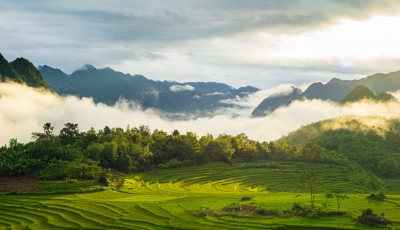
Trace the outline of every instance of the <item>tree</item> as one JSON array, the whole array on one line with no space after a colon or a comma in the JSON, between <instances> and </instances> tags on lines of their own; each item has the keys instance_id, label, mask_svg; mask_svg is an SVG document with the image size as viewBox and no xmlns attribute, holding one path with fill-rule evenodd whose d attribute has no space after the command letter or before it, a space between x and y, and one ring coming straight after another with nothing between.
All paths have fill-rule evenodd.
<instances>
[{"instance_id":1,"label":"tree","mask_svg":"<svg viewBox=\"0 0 400 230\"><path fill-rule=\"evenodd\" d=\"M331 193L326 194L325 197L328 198L335 198L337 202L337 206L339 212L340 210L341 202L345 199L349 199L349 198L345 193L344 195L344 191L340 189L334 189L336 190L332 190Z\"/></svg>"},{"instance_id":2,"label":"tree","mask_svg":"<svg viewBox=\"0 0 400 230\"><path fill-rule=\"evenodd\" d=\"M318 175L316 171L306 171L299 177L299 181L303 186L305 188L309 191L310 191L310 195L311 207L312 209L314 205L315 194L316 188L318 184L319 180Z\"/></svg>"},{"instance_id":3,"label":"tree","mask_svg":"<svg viewBox=\"0 0 400 230\"><path fill-rule=\"evenodd\" d=\"M47 136L51 136L53 131L54 127L52 127L50 122L48 122L43 125L44 132Z\"/></svg>"},{"instance_id":4,"label":"tree","mask_svg":"<svg viewBox=\"0 0 400 230\"><path fill-rule=\"evenodd\" d=\"M67 124L63 124L66 126L62 129L61 130L59 136L61 140L62 144L71 144L75 142L76 140L80 135L78 127L78 124L69 123L69 121Z\"/></svg>"},{"instance_id":5,"label":"tree","mask_svg":"<svg viewBox=\"0 0 400 230\"><path fill-rule=\"evenodd\" d=\"M41 145L46 149L48 148L52 141L54 141L54 135L52 134L54 127L52 127L50 122L48 122L43 125L43 127L44 133L34 132L32 134L32 139L34 139L35 140L37 144Z\"/></svg>"}]
</instances>

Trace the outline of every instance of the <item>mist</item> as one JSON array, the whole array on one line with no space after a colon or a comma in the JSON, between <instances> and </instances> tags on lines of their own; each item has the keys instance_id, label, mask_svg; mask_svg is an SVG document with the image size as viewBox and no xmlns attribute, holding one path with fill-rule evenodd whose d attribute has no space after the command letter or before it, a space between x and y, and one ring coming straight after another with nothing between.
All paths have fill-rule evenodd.
<instances>
[{"instance_id":1,"label":"mist","mask_svg":"<svg viewBox=\"0 0 400 230\"><path fill-rule=\"evenodd\" d=\"M67 122L78 123L80 132L86 131L92 127L97 130L102 129L106 126L126 128L127 126L134 127L141 125L148 125L151 130L158 129L170 133L175 129L181 132L192 131L202 136L208 133L217 136L223 133L234 135L244 133L251 139L262 141L268 141L275 140L302 126L321 120L345 115L368 116L382 116L387 118L400 115L400 106L399 102L377 103L363 102L341 107L332 102L316 100L295 101L287 107L279 108L266 117L258 118L251 118L247 115L233 116L226 114L181 121L171 121L161 118L160 112L150 109L144 110L134 102L121 100L113 106L108 106L100 103L96 105L91 98L80 99L73 96L61 97L50 92L31 88L23 85L11 83L0 83L0 145L8 144L10 138L17 138L19 142L25 143L31 141L31 132L43 132L42 125L49 121L54 127L54 134L58 134ZM400 95L396 92L395 96Z\"/></svg>"}]
</instances>

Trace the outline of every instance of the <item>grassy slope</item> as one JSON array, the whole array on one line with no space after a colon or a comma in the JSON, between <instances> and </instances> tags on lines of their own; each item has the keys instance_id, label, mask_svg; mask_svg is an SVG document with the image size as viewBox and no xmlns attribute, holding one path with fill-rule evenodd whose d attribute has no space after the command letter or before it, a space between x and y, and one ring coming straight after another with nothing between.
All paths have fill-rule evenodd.
<instances>
[{"instance_id":1,"label":"grassy slope","mask_svg":"<svg viewBox=\"0 0 400 230\"><path fill-rule=\"evenodd\" d=\"M165 170L160 170L126 176L124 187L119 192L109 189L100 192L62 195L6 195L0 196L0 228L25 229L71 229L75 228L96 229L263 229L268 228L275 229L280 228L289 229L293 228L302 229L372 229L358 224L354 220L360 213L360 209L370 207L377 213L385 212L385 217L395 222L394 227L399 227L399 212L400 196L390 195L387 201L380 202L365 199L366 195L360 193L369 192L363 183L357 182L356 175L343 173L341 168L335 166L319 165L312 165L313 168L320 171L321 181L315 203L320 206L323 202L328 202L328 207L335 208L335 200L327 200L323 194L333 188L344 188L350 193L350 199L343 202L342 208L349 211L350 216L344 217L312 219L302 218L239 218L231 216L198 216L189 214L188 210L214 209L219 210L232 203L249 204L271 208L289 209L294 202L308 203L310 196L298 187L297 180L299 173L312 166L305 164L286 164L274 169L241 169L220 163L214 163L209 165ZM253 196L252 200L240 202L242 196ZM41 183L44 190L55 185Z\"/></svg>"}]
</instances>

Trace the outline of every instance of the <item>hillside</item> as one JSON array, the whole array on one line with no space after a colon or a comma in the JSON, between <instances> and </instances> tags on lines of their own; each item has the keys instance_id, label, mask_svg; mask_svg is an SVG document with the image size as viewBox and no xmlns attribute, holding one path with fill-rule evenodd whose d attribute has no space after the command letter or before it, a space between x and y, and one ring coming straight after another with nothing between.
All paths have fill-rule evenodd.
<instances>
[{"instance_id":1,"label":"hillside","mask_svg":"<svg viewBox=\"0 0 400 230\"><path fill-rule=\"evenodd\" d=\"M182 83L167 81L153 81L141 75L133 75L121 73L108 68L99 69L87 64L84 68L77 70L70 75L65 74L61 70L46 66L40 66L39 69L46 81L54 91L61 95L74 95L80 97L92 97L96 104L100 102L109 105L114 105L121 98L137 102L143 109L152 108L158 109L164 112L171 113L206 114L215 112L219 109L234 106L228 104L220 103L221 100L230 99L258 91L257 88L248 86L237 89L225 84L213 82L190 82Z\"/></svg>"},{"instance_id":2,"label":"hillside","mask_svg":"<svg viewBox=\"0 0 400 230\"><path fill-rule=\"evenodd\" d=\"M380 93L376 96L367 86L361 85L357 87L346 96L340 103L340 104L353 103L358 101L367 100L376 101L380 101L384 102L392 100L398 100L395 97L390 94L386 93Z\"/></svg>"},{"instance_id":3,"label":"hillside","mask_svg":"<svg viewBox=\"0 0 400 230\"><path fill-rule=\"evenodd\" d=\"M380 73L356 80L343 80L336 78L331 79L328 83L324 84L320 82L314 83L309 86L299 97L309 99L314 99L329 100L335 102L340 102L356 88L359 86L363 85L367 87L378 96L379 100L387 100L391 97L383 93L392 91L396 91L400 89L400 71L385 74ZM283 94L280 97L273 100L265 101L261 107L257 109L256 113L265 116L265 112L269 111L270 108L276 108L290 104L294 100L300 100L297 98L286 98ZM277 103L281 101L281 104Z\"/></svg>"},{"instance_id":4,"label":"hillside","mask_svg":"<svg viewBox=\"0 0 400 230\"><path fill-rule=\"evenodd\" d=\"M10 63L0 54L0 82L12 81L13 82L22 83L32 87L50 89L50 88L45 81L42 75L30 61L24 58L18 58Z\"/></svg>"},{"instance_id":5,"label":"hillside","mask_svg":"<svg viewBox=\"0 0 400 230\"><path fill-rule=\"evenodd\" d=\"M253 117L262 117L280 107L289 105L292 101L296 100L300 100L303 92L299 89L292 87L293 92L285 93L283 92L278 94L274 94L263 100L253 111L251 115Z\"/></svg>"},{"instance_id":6,"label":"hillside","mask_svg":"<svg viewBox=\"0 0 400 230\"><path fill-rule=\"evenodd\" d=\"M315 144L320 146L329 151L334 151L342 154L350 160L356 162L363 167L366 171L370 171L382 177L391 178L399 178L400 172L400 145L398 141L400 138L400 118L387 119L383 117L368 117L344 116L336 118L324 120L302 127L297 130L278 140L277 143L282 143L286 142L290 144L308 148Z\"/></svg>"}]
</instances>

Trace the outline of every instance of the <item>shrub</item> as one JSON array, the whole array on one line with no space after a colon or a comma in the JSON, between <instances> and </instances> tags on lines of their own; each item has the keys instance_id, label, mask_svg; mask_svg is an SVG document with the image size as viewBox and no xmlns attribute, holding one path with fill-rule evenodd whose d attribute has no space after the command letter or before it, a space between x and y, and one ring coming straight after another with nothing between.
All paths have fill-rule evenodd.
<instances>
[{"instance_id":1,"label":"shrub","mask_svg":"<svg viewBox=\"0 0 400 230\"><path fill-rule=\"evenodd\" d=\"M255 210L255 214L265 216L273 216L280 217L284 215L282 214L284 214L282 210L278 209L270 209L262 208L258 208Z\"/></svg>"},{"instance_id":2,"label":"shrub","mask_svg":"<svg viewBox=\"0 0 400 230\"><path fill-rule=\"evenodd\" d=\"M293 213L294 214L300 216L306 217L308 214L313 212L313 211L308 205L297 203L295 202L292 207L291 209Z\"/></svg>"},{"instance_id":3,"label":"shrub","mask_svg":"<svg viewBox=\"0 0 400 230\"><path fill-rule=\"evenodd\" d=\"M384 195L383 191L379 191L379 193L377 194L372 193L366 198L370 199L379 200L383 200L387 199L386 195Z\"/></svg>"},{"instance_id":4,"label":"shrub","mask_svg":"<svg viewBox=\"0 0 400 230\"><path fill-rule=\"evenodd\" d=\"M383 217L377 215L373 213L373 210L369 208L362 210L362 215L358 217L358 222L362 224L369 225L369 226L384 225L391 224L391 222L387 219Z\"/></svg>"},{"instance_id":5,"label":"shrub","mask_svg":"<svg viewBox=\"0 0 400 230\"><path fill-rule=\"evenodd\" d=\"M319 217L318 212L311 212L306 215L306 217L310 219L318 219L320 216Z\"/></svg>"}]
</instances>

